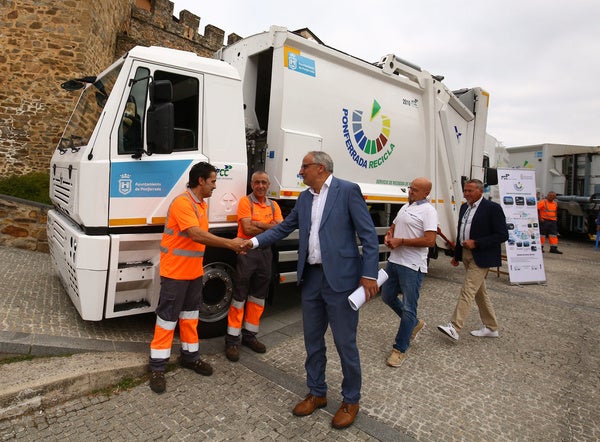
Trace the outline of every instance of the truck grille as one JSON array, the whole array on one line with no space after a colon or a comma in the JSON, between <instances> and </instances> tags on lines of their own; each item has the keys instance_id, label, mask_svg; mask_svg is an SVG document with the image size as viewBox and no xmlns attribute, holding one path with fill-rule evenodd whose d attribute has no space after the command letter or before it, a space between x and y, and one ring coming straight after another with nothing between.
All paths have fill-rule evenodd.
<instances>
[{"instance_id":1,"label":"truck grille","mask_svg":"<svg viewBox=\"0 0 600 442\"><path fill-rule=\"evenodd\" d=\"M57 222L51 217L48 217L47 230L48 240L51 257L54 263L54 267L58 270L59 275L62 280L67 291L79 298L78 286L75 268L77 245L76 238L69 236L65 229L61 224Z\"/></svg>"},{"instance_id":2,"label":"truck grille","mask_svg":"<svg viewBox=\"0 0 600 442\"><path fill-rule=\"evenodd\" d=\"M74 176L70 177L71 173L66 170L60 170L60 169L53 172L51 180L51 192L50 196L53 203L60 207L63 212L70 214L70 210L69 210L73 203L71 200L73 190Z\"/></svg>"}]
</instances>

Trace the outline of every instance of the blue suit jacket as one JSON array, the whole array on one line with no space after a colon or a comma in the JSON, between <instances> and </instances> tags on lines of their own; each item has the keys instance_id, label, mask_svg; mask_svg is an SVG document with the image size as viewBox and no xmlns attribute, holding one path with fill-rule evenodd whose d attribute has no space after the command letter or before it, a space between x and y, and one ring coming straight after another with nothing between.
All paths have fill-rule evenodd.
<instances>
[{"instance_id":1,"label":"blue suit jacket","mask_svg":"<svg viewBox=\"0 0 600 442\"><path fill-rule=\"evenodd\" d=\"M476 265L483 268L490 267L497 267L501 265L501 244L508 239L508 232L504 213L500 205L484 198L477 209L472 221L470 233L470 239L476 240L476 248L472 250L473 257ZM463 203L459 211L458 234L460 233L463 216L468 206L468 203ZM462 246L457 242L454 252L454 256L458 261L462 261Z\"/></svg>"},{"instance_id":2,"label":"blue suit jacket","mask_svg":"<svg viewBox=\"0 0 600 442\"><path fill-rule=\"evenodd\" d=\"M322 258L323 271L331 288L337 292L353 290L357 287L362 276L376 278L378 270L378 240L370 214L358 185L354 183L332 177L332 181L327 196L319 229L319 239ZM297 275L300 284L308 255L308 246L311 223L312 194L308 189L300 194L294 208L282 223L256 236L260 246L268 245L286 237L295 230L299 228L299 242ZM363 248L361 257L356 240L357 233Z\"/></svg>"}]
</instances>

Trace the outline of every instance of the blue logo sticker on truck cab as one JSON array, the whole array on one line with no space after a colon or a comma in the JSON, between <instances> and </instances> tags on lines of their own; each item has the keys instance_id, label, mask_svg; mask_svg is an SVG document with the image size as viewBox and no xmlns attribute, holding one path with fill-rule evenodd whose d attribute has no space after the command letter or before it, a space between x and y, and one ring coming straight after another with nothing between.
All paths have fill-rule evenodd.
<instances>
[{"instance_id":1,"label":"blue logo sticker on truck cab","mask_svg":"<svg viewBox=\"0 0 600 442\"><path fill-rule=\"evenodd\" d=\"M111 167L110 192L110 198L164 197L168 194L188 168L193 160L171 160L169 161L140 161L120 163L113 163Z\"/></svg>"},{"instance_id":2,"label":"blue logo sticker on truck cab","mask_svg":"<svg viewBox=\"0 0 600 442\"><path fill-rule=\"evenodd\" d=\"M314 60L292 52L288 52L288 69L307 75L314 77L316 76L316 68Z\"/></svg>"}]
</instances>

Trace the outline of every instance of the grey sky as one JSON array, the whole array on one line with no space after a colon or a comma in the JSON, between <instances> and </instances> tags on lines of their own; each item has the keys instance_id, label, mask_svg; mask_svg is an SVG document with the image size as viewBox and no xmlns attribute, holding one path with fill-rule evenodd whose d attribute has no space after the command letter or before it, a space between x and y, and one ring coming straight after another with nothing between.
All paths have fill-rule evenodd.
<instances>
[{"instance_id":1,"label":"grey sky","mask_svg":"<svg viewBox=\"0 0 600 442\"><path fill-rule=\"evenodd\" d=\"M445 75L444 83L451 89L480 86L489 92L491 97L487 131L507 147L532 144L555 143L586 145L600 145L600 92L594 84L600 76L600 0L422 0L409 2L402 0L342 0L291 2L280 0L222 0L218 2L201 2L197 0L174 0L176 17L183 8L201 17L200 33L208 23L223 29L227 35L234 32L244 37L268 30L271 25L284 26L291 30L307 27L328 45L371 62L379 60L385 54L392 53L417 65L433 74Z\"/></svg>"}]
</instances>

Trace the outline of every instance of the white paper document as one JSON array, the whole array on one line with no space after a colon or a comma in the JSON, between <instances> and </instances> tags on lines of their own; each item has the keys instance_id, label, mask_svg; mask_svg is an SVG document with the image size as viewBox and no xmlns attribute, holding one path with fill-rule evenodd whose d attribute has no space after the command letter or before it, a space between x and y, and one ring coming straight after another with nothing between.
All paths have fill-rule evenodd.
<instances>
[{"instance_id":1,"label":"white paper document","mask_svg":"<svg viewBox=\"0 0 600 442\"><path fill-rule=\"evenodd\" d=\"M356 311L365 303L365 292L363 287L359 286L348 298L349 303L352 309ZM378 273L377 282L378 288L388 279L388 275L384 269L380 269Z\"/></svg>"}]
</instances>

